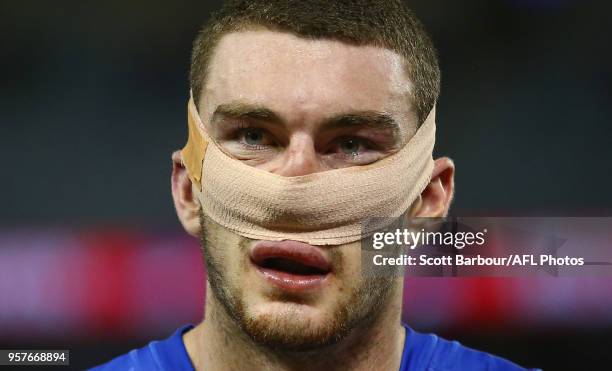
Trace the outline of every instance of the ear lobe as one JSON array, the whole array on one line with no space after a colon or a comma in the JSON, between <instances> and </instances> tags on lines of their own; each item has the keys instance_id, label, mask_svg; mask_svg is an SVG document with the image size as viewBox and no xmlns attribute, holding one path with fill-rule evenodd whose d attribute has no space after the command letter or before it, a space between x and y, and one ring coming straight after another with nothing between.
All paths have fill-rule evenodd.
<instances>
[{"instance_id":1,"label":"ear lobe","mask_svg":"<svg viewBox=\"0 0 612 371\"><path fill-rule=\"evenodd\" d=\"M433 173L430 182L413 205L412 212L412 217L442 217L446 216L451 205L454 193L454 179L455 167L453 161L449 158L443 157L435 160Z\"/></svg>"},{"instance_id":2,"label":"ear lobe","mask_svg":"<svg viewBox=\"0 0 612 371\"><path fill-rule=\"evenodd\" d=\"M200 206L196 196L197 189L192 188L192 183L188 175L187 171L182 162L181 151L177 150L172 153L172 160L173 166L171 178L171 185L174 204L177 215L184 229L192 236L198 237L200 233L200 227L199 212Z\"/></svg>"}]
</instances>

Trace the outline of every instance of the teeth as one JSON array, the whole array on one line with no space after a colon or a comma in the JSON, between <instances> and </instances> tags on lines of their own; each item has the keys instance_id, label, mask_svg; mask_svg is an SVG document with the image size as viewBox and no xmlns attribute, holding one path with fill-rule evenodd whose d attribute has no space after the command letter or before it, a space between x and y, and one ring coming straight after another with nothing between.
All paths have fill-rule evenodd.
<instances>
[{"instance_id":1,"label":"teeth","mask_svg":"<svg viewBox=\"0 0 612 371\"><path fill-rule=\"evenodd\" d=\"M277 270L299 275L319 275L324 273L320 269L313 267L304 265L298 262L286 259L280 258L272 258L264 260L261 267Z\"/></svg>"}]
</instances>

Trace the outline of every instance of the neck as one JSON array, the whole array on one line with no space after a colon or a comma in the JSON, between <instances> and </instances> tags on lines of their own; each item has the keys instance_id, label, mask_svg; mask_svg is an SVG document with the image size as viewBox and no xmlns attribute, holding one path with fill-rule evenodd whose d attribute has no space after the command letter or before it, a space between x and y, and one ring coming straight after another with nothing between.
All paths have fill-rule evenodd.
<instances>
[{"instance_id":1,"label":"neck","mask_svg":"<svg viewBox=\"0 0 612 371\"><path fill-rule=\"evenodd\" d=\"M212 370L216 371L243 369L289 370L314 370L318 369L333 370L399 370L406 332L400 324L401 314L402 284L398 282L385 306L372 315L376 316L367 326L357 327L351 331L347 337L335 344L321 349L299 352L274 350L255 343L245 334L215 298L209 285L207 289L206 302L206 319L193 329L185 334L183 338L187 351L196 370Z\"/></svg>"}]
</instances>

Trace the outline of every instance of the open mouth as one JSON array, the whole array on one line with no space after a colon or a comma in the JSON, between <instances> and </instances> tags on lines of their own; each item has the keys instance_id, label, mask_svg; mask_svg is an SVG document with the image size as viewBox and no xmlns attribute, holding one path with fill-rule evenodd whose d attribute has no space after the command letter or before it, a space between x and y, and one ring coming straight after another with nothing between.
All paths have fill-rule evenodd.
<instances>
[{"instance_id":1,"label":"open mouth","mask_svg":"<svg viewBox=\"0 0 612 371\"><path fill-rule=\"evenodd\" d=\"M284 258L277 258L269 258L264 260L259 266L265 269L279 271L288 273L296 275L320 275L328 273L323 270L313 266L305 265L303 263Z\"/></svg>"},{"instance_id":2,"label":"open mouth","mask_svg":"<svg viewBox=\"0 0 612 371\"><path fill-rule=\"evenodd\" d=\"M314 289L322 284L327 276L331 273L331 265L320 249L311 245L295 241L287 241L278 242L262 241L257 243L252 250L250 256L252 262L268 281L281 289L296 292Z\"/></svg>"}]
</instances>

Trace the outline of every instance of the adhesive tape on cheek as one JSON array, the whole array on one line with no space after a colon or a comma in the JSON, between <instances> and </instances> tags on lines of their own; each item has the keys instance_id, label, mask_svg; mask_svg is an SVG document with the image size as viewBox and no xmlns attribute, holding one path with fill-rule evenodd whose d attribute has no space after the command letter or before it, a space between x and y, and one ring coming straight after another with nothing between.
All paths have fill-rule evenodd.
<instances>
[{"instance_id":1,"label":"adhesive tape on cheek","mask_svg":"<svg viewBox=\"0 0 612 371\"><path fill-rule=\"evenodd\" d=\"M182 149L181 154L183 164L187 170L190 179L200 190L201 184L202 168L204 157L208 143L201 134L200 131L205 129L197 127L202 123L196 110L195 115L191 113L191 108L196 109L191 98L188 105L188 139L184 148ZM198 119L196 122L194 118Z\"/></svg>"},{"instance_id":2,"label":"adhesive tape on cheek","mask_svg":"<svg viewBox=\"0 0 612 371\"><path fill-rule=\"evenodd\" d=\"M435 141L435 107L410 141L396 153L372 164L331 170L302 176L286 177L249 166L225 154L208 136L191 97L188 106L189 139L182 151L183 162L193 183L201 190L199 197L204 213L216 223L244 237L262 240L294 240L316 245L336 245L358 241L372 233L387 226L382 223L402 215L429 183L433 168L432 154ZM386 218L377 223L368 223L368 229L364 230L363 221L373 217Z\"/></svg>"}]
</instances>

